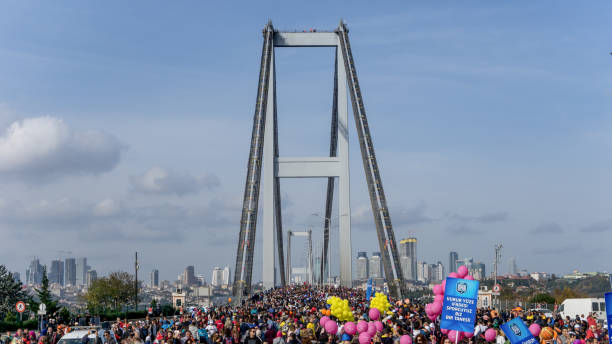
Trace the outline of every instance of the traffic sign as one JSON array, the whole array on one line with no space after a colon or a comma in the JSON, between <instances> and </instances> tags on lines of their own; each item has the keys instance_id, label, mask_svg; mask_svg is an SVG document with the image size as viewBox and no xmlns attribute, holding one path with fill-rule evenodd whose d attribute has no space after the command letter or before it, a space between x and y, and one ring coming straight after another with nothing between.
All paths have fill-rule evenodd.
<instances>
[{"instance_id":1,"label":"traffic sign","mask_svg":"<svg viewBox=\"0 0 612 344\"><path fill-rule=\"evenodd\" d=\"M16 308L17 312L22 313L25 311L26 306L24 302L22 301L18 301L16 304Z\"/></svg>"},{"instance_id":2,"label":"traffic sign","mask_svg":"<svg viewBox=\"0 0 612 344\"><path fill-rule=\"evenodd\" d=\"M42 303L39 306L39 311L45 311L46 313L46 304Z\"/></svg>"},{"instance_id":3,"label":"traffic sign","mask_svg":"<svg viewBox=\"0 0 612 344\"><path fill-rule=\"evenodd\" d=\"M495 284L493 287L492 291L495 293L500 293L501 289L501 286L499 284Z\"/></svg>"}]
</instances>

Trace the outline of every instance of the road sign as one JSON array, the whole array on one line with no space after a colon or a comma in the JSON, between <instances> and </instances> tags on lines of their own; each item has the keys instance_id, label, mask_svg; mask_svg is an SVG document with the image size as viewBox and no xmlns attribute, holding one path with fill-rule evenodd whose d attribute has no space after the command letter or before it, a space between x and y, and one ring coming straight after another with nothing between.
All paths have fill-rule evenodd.
<instances>
[{"instance_id":1,"label":"road sign","mask_svg":"<svg viewBox=\"0 0 612 344\"><path fill-rule=\"evenodd\" d=\"M151 314L153 313L153 308L151 307L148 308L148 313Z\"/></svg>"},{"instance_id":2,"label":"road sign","mask_svg":"<svg viewBox=\"0 0 612 344\"><path fill-rule=\"evenodd\" d=\"M493 289L492 289L494 293L499 293L501 290L501 286L499 284L495 284L493 287Z\"/></svg>"},{"instance_id":3,"label":"road sign","mask_svg":"<svg viewBox=\"0 0 612 344\"><path fill-rule=\"evenodd\" d=\"M26 306L24 302L20 301L19 300L16 304L16 308L17 312L22 313L25 311Z\"/></svg>"},{"instance_id":4,"label":"road sign","mask_svg":"<svg viewBox=\"0 0 612 344\"><path fill-rule=\"evenodd\" d=\"M39 306L38 310L41 311L47 312L46 311L46 304L42 303Z\"/></svg>"},{"instance_id":5,"label":"road sign","mask_svg":"<svg viewBox=\"0 0 612 344\"><path fill-rule=\"evenodd\" d=\"M46 315L46 310L38 310L37 314L40 315Z\"/></svg>"}]
</instances>

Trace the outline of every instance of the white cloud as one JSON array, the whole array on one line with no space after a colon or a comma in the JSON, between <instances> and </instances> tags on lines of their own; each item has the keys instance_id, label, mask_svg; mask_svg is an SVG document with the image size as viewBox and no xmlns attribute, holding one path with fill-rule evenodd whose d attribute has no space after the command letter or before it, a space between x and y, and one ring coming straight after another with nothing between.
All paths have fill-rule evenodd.
<instances>
[{"instance_id":1,"label":"white cloud","mask_svg":"<svg viewBox=\"0 0 612 344\"><path fill-rule=\"evenodd\" d=\"M218 178L214 175L194 176L187 174L183 174L170 170L159 167L153 167L141 175L131 176L129 179L134 191L141 193L152 194L173 194L181 196L191 193L197 193L203 188L211 189L220 185Z\"/></svg>"},{"instance_id":2,"label":"white cloud","mask_svg":"<svg viewBox=\"0 0 612 344\"><path fill-rule=\"evenodd\" d=\"M112 170L120 160L122 146L118 140L112 136L98 131L72 131L61 119L48 116L43 116L16 121L9 125L0 137L0 174L37 181L46 181L69 175L96 174Z\"/></svg>"},{"instance_id":3,"label":"white cloud","mask_svg":"<svg viewBox=\"0 0 612 344\"><path fill-rule=\"evenodd\" d=\"M97 216L110 216L118 214L120 212L121 208L120 204L116 201L109 198L107 198L97 203L93 206L92 213Z\"/></svg>"}]
</instances>

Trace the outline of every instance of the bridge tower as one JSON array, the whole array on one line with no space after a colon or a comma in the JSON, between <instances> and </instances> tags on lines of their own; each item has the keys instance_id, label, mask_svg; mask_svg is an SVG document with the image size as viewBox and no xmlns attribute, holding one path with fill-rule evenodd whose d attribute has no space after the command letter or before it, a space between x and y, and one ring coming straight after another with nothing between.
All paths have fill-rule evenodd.
<instances>
[{"instance_id":1,"label":"bridge tower","mask_svg":"<svg viewBox=\"0 0 612 344\"><path fill-rule=\"evenodd\" d=\"M234 295L242 296L249 293L252 281L253 258L260 190L263 190L263 284L266 289L274 286L275 276L275 243L281 286L289 282L286 273L284 253L280 191L280 178L328 178L325 209L323 253L321 271L325 271L328 261L330 220L332 212L334 187L337 178L338 185L340 282L344 286L352 286L352 262L351 245L348 125L348 93L350 97L371 204L386 278L392 296L401 297L405 294L402 271L400 265L398 251L368 124L348 36L348 29L342 21L335 31L297 32L284 32L275 30L270 22L263 28L263 44L258 88L253 125L238 243L233 291ZM275 47L335 47L335 68L329 157L279 157L276 99L276 78L274 53Z\"/></svg>"}]
</instances>

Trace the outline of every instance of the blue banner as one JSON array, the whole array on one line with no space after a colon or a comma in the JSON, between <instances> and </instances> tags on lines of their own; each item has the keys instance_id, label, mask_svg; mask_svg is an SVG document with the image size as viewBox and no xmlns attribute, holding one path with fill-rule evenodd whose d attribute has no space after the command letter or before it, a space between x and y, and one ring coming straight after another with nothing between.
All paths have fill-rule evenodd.
<instances>
[{"instance_id":1,"label":"blue banner","mask_svg":"<svg viewBox=\"0 0 612 344\"><path fill-rule=\"evenodd\" d=\"M446 282L440 326L443 329L454 330L466 332L473 332L476 315L477 301L479 286L479 282L477 281L462 279L447 277Z\"/></svg>"},{"instance_id":2,"label":"blue banner","mask_svg":"<svg viewBox=\"0 0 612 344\"><path fill-rule=\"evenodd\" d=\"M609 292L605 294L606 311L606 313L608 328L609 343L612 344L612 336L609 334L612 334L612 292Z\"/></svg>"},{"instance_id":3,"label":"blue banner","mask_svg":"<svg viewBox=\"0 0 612 344\"><path fill-rule=\"evenodd\" d=\"M366 300L369 301L372 294L372 278L368 279L367 284L366 296Z\"/></svg>"},{"instance_id":4,"label":"blue banner","mask_svg":"<svg viewBox=\"0 0 612 344\"><path fill-rule=\"evenodd\" d=\"M512 344L538 344L538 341L531 333L520 317L517 317L501 325L501 328Z\"/></svg>"}]
</instances>

